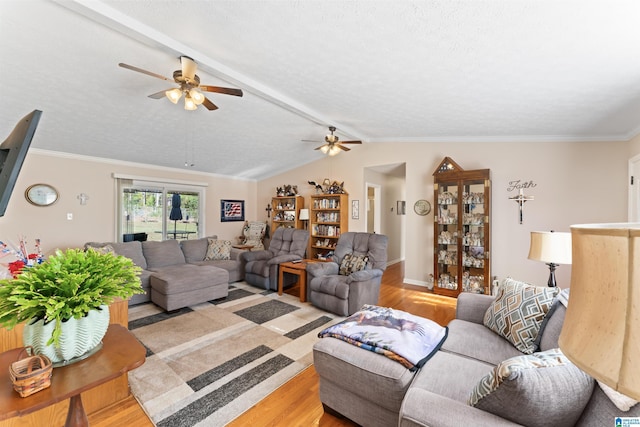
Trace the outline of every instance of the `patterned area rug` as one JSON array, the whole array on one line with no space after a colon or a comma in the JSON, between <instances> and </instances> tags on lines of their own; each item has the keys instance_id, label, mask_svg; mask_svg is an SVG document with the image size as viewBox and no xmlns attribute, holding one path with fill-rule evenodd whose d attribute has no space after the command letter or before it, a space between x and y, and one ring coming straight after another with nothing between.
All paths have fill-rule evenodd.
<instances>
[{"instance_id":1,"label":"patterned area rug","mask_svg":"<svg viewBox=\"0 0 640 427\"><path fill-rule=\"evenodd\" d=\"M321 329L345 319L315 308L308 303L301 303L297 297L258 289L243 282L231 284L228 298L195 305L170 314L151 303L129 307L129 328L148 350L145 364L129 373L132 392L158 427L223 426L250 408L312 363L312 346L318 340L317 335Z\"/></svg>"}]
</instances>

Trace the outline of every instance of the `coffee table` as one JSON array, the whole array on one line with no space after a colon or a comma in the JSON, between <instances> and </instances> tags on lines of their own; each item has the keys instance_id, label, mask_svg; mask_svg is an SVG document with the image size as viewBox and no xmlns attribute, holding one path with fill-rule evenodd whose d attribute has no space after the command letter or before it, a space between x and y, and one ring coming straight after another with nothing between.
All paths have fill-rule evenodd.
<instances>
[{"instance_id":1,"label":"coffee table","mask_svg":"<svg viewBox=\"0 0 640 427\"><path fill-rule=\"evenodd\" d=\"M103 340L103 347L97 352L88 358L73 364L53 369L50 387L23 398L13 390L12 384L9 374L9 365L16 360L18 354L22 348L13 349L0 354L0 420L26 415L53 404L70 399L65 427L78 426L88 426L88 420L81 399L81 393L114 379L143 364L145 360L146 350L132 334L123 326L111 323Z\"/></svg>"},{"instance_id":2,"label":"coffee table","mask_svg":"<svg viewBox=\"0 0 640 427\"><path fill-rule=\"evenodd\" d=\"M305 259L300 262L295 263L293 262L287 262L279 264L278 296L283 294L283 283L284 273L289 273L297 276L297 284L300 288L300 302L306 302L306 267L307 263L320 262L312 259Z\"/></svg>"}]
</instances>

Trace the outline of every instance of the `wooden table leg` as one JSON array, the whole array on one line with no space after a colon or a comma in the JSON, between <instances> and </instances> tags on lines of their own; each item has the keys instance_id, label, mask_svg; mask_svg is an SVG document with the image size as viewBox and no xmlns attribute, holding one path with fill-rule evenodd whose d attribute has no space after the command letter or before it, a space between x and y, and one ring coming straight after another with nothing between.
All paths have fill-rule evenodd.
<instances>
[{"instance_id":1,"label":"wooden table leg","mask_svg":"<svg viewBox=\"0 0 640 427\"><path fill-rule=\"evenodd\" d=\"M84 410L80 394L71 397L70 400L68 412L65 424L65 427L88 427L89 425L88 418Z\"/></svg>"},{"instance_id":2,"label":"wooden table leg","mask_svg":"<svg viewBox=\"0 0 640 427\"><path fill-rule=\"evenodd\" d=\"M302 302L306 302L307 298L306 297L306 272L305 270L301 270L299 275L298 276L299 285L300 291L300 301Z\"/></svg>"},{"instance_id":3,"label":"wooden table leg","mask_svg":"<svg viewBox=\"0 0 640 427\"><path fill-rule=\"evenodd\" d=\"M279 271L278 290L278 295L282 295L283 291L283 286L284 272L282 267L279 267Z\"/></svg>"}]
</instances>

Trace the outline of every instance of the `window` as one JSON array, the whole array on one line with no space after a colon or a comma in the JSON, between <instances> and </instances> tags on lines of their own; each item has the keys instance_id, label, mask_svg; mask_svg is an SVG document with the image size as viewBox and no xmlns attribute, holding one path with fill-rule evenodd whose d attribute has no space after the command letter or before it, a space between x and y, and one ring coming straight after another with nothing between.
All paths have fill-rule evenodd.
<instances>
[{"instance_id":1,"label":"window","mask_svg":"<svg viewBox=\"0 0 640 427\"><path fill-rule=\"evenodd\" d=\"M164 182L145 181L137 179L126 179L117 177L119 198L118 203L118 219L119 241L144 240L160 241L167 239L183 240L196 238L204 235L203 213L204 199L204 186Z\"/></svg>"}]
</instances>

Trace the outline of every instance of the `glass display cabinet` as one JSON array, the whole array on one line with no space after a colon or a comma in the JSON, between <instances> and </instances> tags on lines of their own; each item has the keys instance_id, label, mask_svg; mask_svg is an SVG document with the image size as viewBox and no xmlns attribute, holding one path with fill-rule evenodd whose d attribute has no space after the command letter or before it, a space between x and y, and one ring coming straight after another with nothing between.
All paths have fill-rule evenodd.
<instances>
[{"instance_id":1,"label":"glass display cabinet","mask_svg":"<svg viewBox=\"0 0 640 427\"><path fill-rule=\"evenodd\" d=\"M490 170L486 169L465 171L447 156L434 173L434 199L436 207L434 217L434 293L447 296L456 297L461 292L489 293L490 285L490 203L491 199Z\"/></svg>"}]
</instances>

